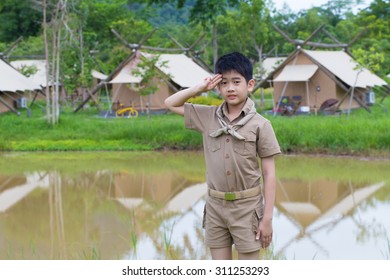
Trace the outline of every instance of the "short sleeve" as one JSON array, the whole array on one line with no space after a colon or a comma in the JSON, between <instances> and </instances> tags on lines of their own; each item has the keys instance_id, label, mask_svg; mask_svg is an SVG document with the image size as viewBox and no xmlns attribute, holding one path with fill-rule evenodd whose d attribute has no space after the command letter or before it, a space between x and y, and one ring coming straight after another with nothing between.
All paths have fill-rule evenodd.
<instances>
[{"instance_id":1,"label":"short sleeve","mask_svg":"<svg viewBox=\"0 0 390 280\"><path fill-rule=\"evenodd\" d=\"M280 147L275 134L272 126L270 122L268 121L267 120L259 130L259 137L257 150L258 150L259 157L262 158L271 156L282 153L281 152Z\"/></svg>"},{"instance_id":2,"label":"short sleeve","mask_svg":"<svg viewBox=\"0 0 390 280\"><path fill-rule=\"evenodd\" d=\"M201 105L197 104L185 103L184 106L184 120L185 126L186 128L195 130L201 132L205 132L203 131L207 130L208 124L212 115L215 110L216 107L214 106Z\"/></svg>"}]
</instances>

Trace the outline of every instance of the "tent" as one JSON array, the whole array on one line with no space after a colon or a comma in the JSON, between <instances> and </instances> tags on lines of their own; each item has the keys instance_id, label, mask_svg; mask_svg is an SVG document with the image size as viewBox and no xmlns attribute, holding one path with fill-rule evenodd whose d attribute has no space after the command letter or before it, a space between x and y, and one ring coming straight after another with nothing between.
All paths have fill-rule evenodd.
<instances>
[{"instance_id":1,"label":"tent","mask_svg":"<svg viewBox=\"0 0 390 280\"><path fill-rule=\"evenodd\" d=\"M114 111L120 103L124 106L133 106L138 110L144 110L149 109L155 111L161 110L166 111L164 100L170 95L184 88L189 88L211 74L200 66L190 58L184 54L160 54L156 67L163 75L163 79L156 78L154 81L158 86L158 91L150 96L141 96L139 90L142 80L142 74L137 66L143 57L148 58L154 55L142 52L137 52L135 56L130 62L123 66L119 73L106 83L112 86L112 106ZM94 69L93 78L102 80L108 77Z\"/></svg>"},{"instance_id":2,"label":"tent","mask_svg":"<svg viewBox=\"0 0 390 280\"><path fill-rule=\"evenodd\" d=\"M28 79L34 83L39 85L43 88L44 86L45 88L48 83L47 84L46 69L46 61L44 60L14 60L16 61L11 61L10 63L14 68L19 70L19 71L24 67L35 67L37 71L37 72L28 77Z\"/></svg>"},{"instance_id":3,"label":"tent","mask_svg":"<svg viewBox=\"0 0 390 280\"><path fill-rule=\"evenodd\" d=\"M17 107L25 105L25 99L23 99L23 92L28 91L32 91L40 89L40 86L36 83L30 80L6 62L0 58L0 113L6 112L11 110L17 113Z\"/></svg>"},{"instance_id":4,"label":"tent","mask_svg":"<svg viewBox=\"0 0 390 280\"><path fill-rule=\"evenodd\" d=\"M286 58L287 57L267 57L262 61L261 70L261 78L266 77L271 73L282 63L283 63Z\"/></svg>"},{"instance_id":5,"label":"tent","mask_svg":"<svg viewBox=\"0 0 390 280\"><path fill-rule=\"evenodd\" d=\"M291 100L295 98L299 99L300 109L307 108L308 110L317 112L323 103L330 99L337 99L339 102L338 107L342 110L351 108L366 107L375 102L372 90L373 87L386 85L385 81L365 68L358 68L356 63L350 55L343 51L320 51L306 50L298 48L266 77L256 86L263 88L274 87L274 109L276 113L283 99ZM350 102L350 97L353 92L353 100Z\"/></svg>"}]
</instances>

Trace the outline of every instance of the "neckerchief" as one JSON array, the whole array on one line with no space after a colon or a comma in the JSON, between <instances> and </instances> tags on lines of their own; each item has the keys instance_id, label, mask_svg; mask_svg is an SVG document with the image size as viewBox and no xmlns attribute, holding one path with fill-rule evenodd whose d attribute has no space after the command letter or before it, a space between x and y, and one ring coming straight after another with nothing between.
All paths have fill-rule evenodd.
<instances>
[{"instance_id":1,"label":"neckerchief","mask_svg":"<svg viewBox=\"0 0 390 280\"><path fill-rule=\"evenodd\" d=\"M237 130L247 123L256 113L256 108L255 110L254 102L250 99L248 97L247 102L250 107L251 105L251 109L246 114L243 118L236 123L232 125L228 124L224 119L223 115L222 108L226 104L223 104L219 106L216 112L217 118L221 126L222 127L209 134L209 136L213 137L217 137L223 134L229 134L238 139L239 140L245 140L245 137L244 137L237 132Z\"/></svg>"}]
</instances>

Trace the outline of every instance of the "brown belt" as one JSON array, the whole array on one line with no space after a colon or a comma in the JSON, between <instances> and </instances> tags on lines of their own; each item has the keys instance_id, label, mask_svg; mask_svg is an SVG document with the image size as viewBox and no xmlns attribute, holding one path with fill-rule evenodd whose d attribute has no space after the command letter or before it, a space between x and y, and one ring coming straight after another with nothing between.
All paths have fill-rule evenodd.
<instances>
[{"instance_id":1,"label":"brown belt","mask_svg":"<svg viewBox=\"0 0 390 280\"><path fill-rule=\"evenodd\" d=\"M243 191L231 192L222 192L211 189L208 189L208 191L209 195L213 197L230 201L247 198L253 197L258 195L262 192L260 187L255 187Z\"/></svg>"}]
</instances>

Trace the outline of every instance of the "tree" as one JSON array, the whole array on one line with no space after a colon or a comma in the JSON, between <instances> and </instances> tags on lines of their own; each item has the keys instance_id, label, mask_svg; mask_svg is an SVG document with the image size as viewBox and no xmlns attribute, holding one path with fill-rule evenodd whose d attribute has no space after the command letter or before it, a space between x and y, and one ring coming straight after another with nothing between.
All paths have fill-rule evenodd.
<instances>
[{"instance_id":1,"label":"tree","mask_svg":"<svg viewBox=\"0 0 390 280\"><path fill-rule=\"evenodd\" d=\"M67 1L59 0L55 6L49 5L46 0L42 0L43 18L43 24L45 48L46 72L46 78L47 82L46 87L46 111L47 121L53 126L58 123L60 111L59 108L59 95L60 73L61 36L62 29L66 14L66 7ZM47 15L48 11L51 15L50 23L47 22Z\"/></svg>"},{"instance_id":2,"label":"tree","mask_svg":"<svg viewBox=\"0 0 390 280\"><path fill-rule=\"evenodd\" d=\"M198 23L202 25L205 29L210 26L212 27L213 49L213 65L215 66L218 56L217 25L217 20L218 16L226 15L227 10L238 5L239 1L233 0L225 0L221 1L215 0L198 0L195 4L191 11L190 18L190 22L197 24Z\"/></svg>"},{"instance_id":3,"label":"tree","mask_svg":"<svg viewBox=\"0 0 390 280\"><path fill-rule=\"evenodd\" d=\"M21 36L26 38L30 36L34 36L38 35L41 30L42 12L38 9L36 4L34 0L20 0L16 1L12 0L0 0L0 41L7 42L14 41Z\"/></svg>"},{"instance_id":4,"label":"tree","mask_svg":"<svg viewBox=\"0 0 390 280\"><path fill-rule=\"evenodd\" d=\"M384 62L384 56L381 54L376 52L374 48L372 47L368 52L362 49L357 49L353 51L353 54L357 62L356 68L357 72L354 85L353 84L352 90L350 96L349 106L347 114L350 115L351 108L354 95L355 86L359 76L360 75L364 68L374 71L374 72L379 70L380 68L380 64Z\"/></svg>"},{"instance_id":5,"label":"tree","mask_svg":"<svg viewBox=\"0 0 390 280\"><path fill-rule=\"evenodd\" d=\"M205 30L210 27L212 28L213 48L213 64L215 65L218 55L217 28L217 20L218 16L226 14L229 8L237 7L240 1L238 0L196 0L194 5L190 11L190 15L189 19L191 24L201 24ZM146 2L160 4L176 2L178 8L182 8L187 0L149 0Z\"/></svg>"},{"instance_id":6,"label":"tree","mask_svg":"<svg viewBox=\"0 0 390 280\"><path fill-rule=\"evenodd\" d=\"M163 74L159 69L166 66L167 61L161 61L160 56L158 55L154 55L149 57L145 57L141 56L141 61L137 65L137 69L134 75L142 77L139 90L138 90L141 96L148 96L147 113L150 118L150 95L154 94L157 91L162 80L167 79L166 75Z\"/></svg>"},{"instance_id":7,"label":"tree","mask_svg":"<svg viewBox=\"0 0 390 280\"><path fill-rule=\"evenodd\" d=\"M360 12L354 20L355 25L365 26L367 30L365 37L356 44L356 47L366 50L366 52L370 52L371 49L378 53L383 54L385 60L380 65L380 69L378 70L378 74L385 76L390 73L390 1L374 0L367 9Z\"/></svg>"}]
</instances>

